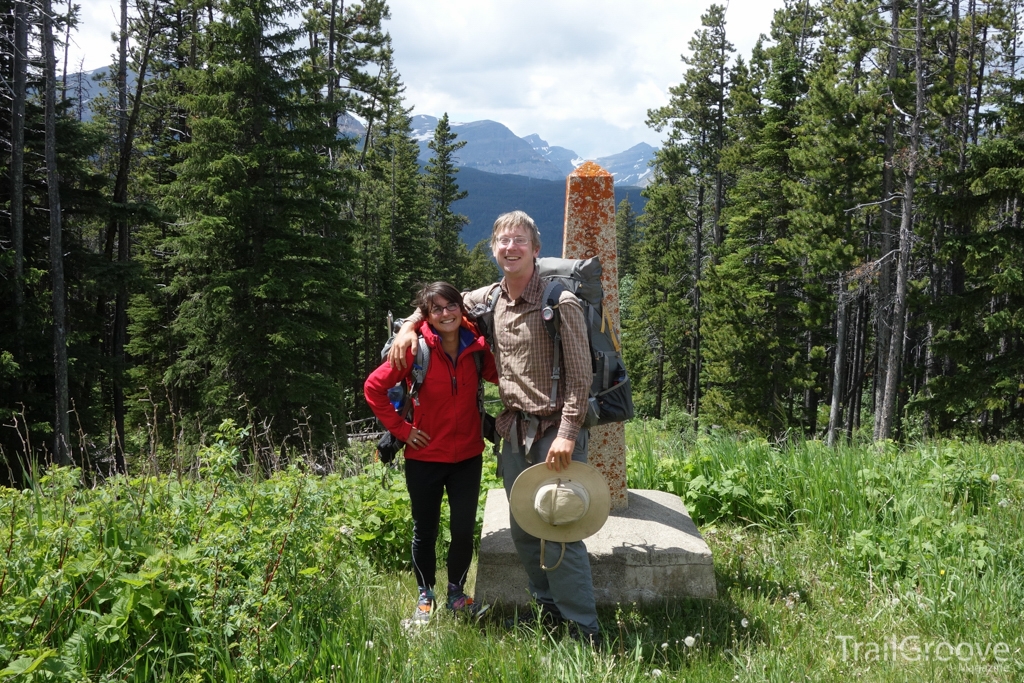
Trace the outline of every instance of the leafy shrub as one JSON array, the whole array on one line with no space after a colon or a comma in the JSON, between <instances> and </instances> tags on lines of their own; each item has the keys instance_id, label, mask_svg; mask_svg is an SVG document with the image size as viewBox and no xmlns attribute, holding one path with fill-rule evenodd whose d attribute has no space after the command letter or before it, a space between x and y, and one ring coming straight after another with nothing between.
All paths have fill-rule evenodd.
<instances>
[{"instance_id":1,"label":"leafy shrub","mask_svg":"<svg viewBox=\"0 0 1024 683\"><path fill-rule=\"evenodd\" d=\"M217 669L225 656L238 668L258 668L257 651L270 640L277 625L309 614L319 617L311 623L332 623L348 585L373 573L347 528L351 485L339 477L315 478L291 468L261 482L236 474L239 432L226 422L215 444L202 450L199 477L192 480L147 477L113 479L99 489L82 488L77 470L55 469L41 478L35 488L23 491L0 489L0 516L7 522L0 546L0 637L0 677L19 673L65 680L79 680L84 673L149 671L161 666L167 675Z\"/></svg>"},{"instance_id":2,"label":"leafy shrub","mask_svg":"<svg viewBox=\"0 0 1024 683\"><path fill-rule=\"evenodd\" d=\"M818 529L834 540L847 560L863 570L897 577L939 570L952 562L968 571L984 572L1016 555L1021 540L1001 537L993 520L992 506L1010 508L1021 499L1022 482L1016 474L1022 459L1020 443L982 448L972 442L944 441L902 448L890 441L863 448L842 447L831 449L814 440L775 445L763 439L715 435L704 436L688 443L658 434L642 423L627 428L627 467L630 485L663 490L681 496L695 522L704 526L721 522L784 529L799 525Z\"/></svg>"}]
</instances>

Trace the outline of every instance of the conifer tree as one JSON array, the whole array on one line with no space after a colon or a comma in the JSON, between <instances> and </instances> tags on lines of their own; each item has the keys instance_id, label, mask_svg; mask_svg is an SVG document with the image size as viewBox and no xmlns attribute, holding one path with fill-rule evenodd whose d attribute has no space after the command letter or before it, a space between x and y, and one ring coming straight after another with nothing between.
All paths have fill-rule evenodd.
<instances>
[{"instance_id":1,"label":"conifer tree","mask_svg":"<svg viewBox=\"0 0 1024 683\"><path fill-rule=\"evenodd\" d=\"M466 290L473 289L501 280L501 274L493 258L489 239L485 238L477 243L467 254L467 265L463 273L463 280L462 285Z\"/></svg>"},{"instance_id":2,"label":"conifer tree","mask_svg":"<svg viewBox=\"0 0 1024 683\"><path fill-rule=\"evenodd\" d=\"M189 94L183 100L192 117L191 138L180 146L181 161L165 194L167 209L175 212L182 234L171 239L173 276L168 293L182 298L172 325L182 344L168 372L172 382L190 393L189 413L207 424L242 410L241 400L246 400L254 418L269 425L281 447L299 422L307 422L319 439L346 418L342 390L350 372L343 349L348 332L344 319L353 302L346 265L349 261L348 225L339 218L348 196L345 174L331 165L329 151L339 151L351 144L326 125L324 106L318 95L325 83L304 65L307 54L296 44L297 30L285 24L287 4L266 0L247 2L228 0L221 7L222 14L207 27L211 37L204 64L185 71Z\"/></svg>"},{"instance_id":3,"label":"conifer tree","mask_svg":"<svg viewBox=\"0 0 1024 683\"><path fill-rule=\"evenodd\" d=\"M466 141L456 141L456 135L451 130L446 112L437 123L429 148L433 153L426 167L424 181L429 201L428 214L428 224L432 238L433 278L461 286L466 263L465 252L459 238L463 226L468 222L466 217L454 211L454 203L467 196L467 192L460 191L455 177L458 171L456 152L466 145Z\"/></svg>"},{"instance_id":4,"label":"conifer tree","mask_svg":"<svg viewBox=\"0 0 1024 683\"><path fill-rule=\"evenodd\" d=\"M706 340L706 418L724 426L776 432L801 423L812 432L817 406L814 394L809 401L805 391L814 390L824 354L808 316L817 316L820 302L810 298L806 285L809 244L802 241L792 222L793 203L786 190L797 179L788 153L798 120L798 105L806 89L805 78L816 20L800 5L778 10L771 30L774 44L765 51L768 69L761 122L738 149L729 151L730 167L737 177L725 211L727 230L719 262L708 282L702 330Z\"/></svg>"},{"instance_id":5,"label":"conifer tree","mask_svg":"<svg viewBox=\"0 0 1024 683\"><path fill-rule=\"evenodd\" d=\"M668 130L668 138L663 148L656 153L654 164L657 174L652 187L647 188L649 202L644 211L651 216L644 226L659 233L647 236L645 240L662 245L664 264L652 262L658 255L652 252L641 268L652 268L652 276L689 284L684 290L692 302L689 306L692 316L687 334L673 335L673 349L683 340L690 346L684 357L662 345L657 352L656 404L660 413L665 359L670 360L685 391L685 407L695 419L699 417L700 408L702 363L701 317L703 309L701 296L705 257L708 243L719 245L724 235L720 218L727 181L720 168L721 153L725 143L728 63L733 47L726 39L724 6L713 4L701 18L702 26L689 43L690 55L682 58L688 67L680 84L670 89L671 99L667 106L648 112L648 124L656 130ZM661 301L648 303L675 308L674 297L665 292ZM689 234L677 236L664 232L685 226ZM637 272L638 296L643 290L643 273ZM690 255L682 260L680 249ZM641 295L634 301L640 305Z\"/></svg>"},{"instance_id":6,"label":"conifer tree","mask_svg":"<svg viewBox=\"0 0 1024 683\"><path fill-rule=\"evenodd\" d=\"M419 284L427 279L432 265L424 255L430 252L430 237L427 225L427 201L421 185L418 160L418 146L411 136L411 120L403 98L404 87L389 54L382 63L382 74L376 96L380 111L375 114L377 125L368 130L362 145L366 152L360 177L356 216L358 221L355 243L359 259L360 277L364 297L359 350L354 380L359 386L380 361L379 350L389 332L384 323L388 312L404 310L411 301Z\"/></svg>"},{"instance_id":7,"label":"conifer tree","mask_svg":"<svg viewBox=\"0 0 1024 683\"><path fill-rule=\"evenodd\" d=\"M637 216L629 200L624 198L617 207L615 218L618 273L620 279L635 274L636 266L636 251L639 241Z\"/></svg>"},{"instance_id":8,"label":"conifer tree","mask_svg":"<svg viewBox=\"0 0 1024 683\"><path fill-rule=\"evenodd\" d=\"M852 427L859 418L859 403L864 375L865 344L857 321L867 284L877 271L878 193L883 154L885 100L878 94L870 57L873 48L887 32L874 0L823 7L824 31L820 65L808 76L808 95L800 104L796 141L789 154L796 172L804 181L789 185L793 206L791 214L798 238L805 245L810 269L819 275L807 284L819 288L820 316L835 316L834 329L842 334L832 343L833 330L821 320L816 333L831 354L826 366L835 370L825 375L820 386L829 393L830 412L829 438L834 440L844 420Z\"/></svg>"},{"instance_id":9,"label":"conifer tree","mask_svg":"<svg viewBox=\"0 0 1024 683\"><path fill-rule=\"evenodd\" d=\"M623 352L635 391L635 399L639 412L659 419L671 409L692 411L691 399L697 380L697 365L693 356L694 318L694 290L696 283L693 248L688 238L694 231L690 202L689 184L680 179L657 179L643 191L648 200L642 220L644 240L637 253L635 275L626 277L622 305Z\"/></svg>"}]
</instances>

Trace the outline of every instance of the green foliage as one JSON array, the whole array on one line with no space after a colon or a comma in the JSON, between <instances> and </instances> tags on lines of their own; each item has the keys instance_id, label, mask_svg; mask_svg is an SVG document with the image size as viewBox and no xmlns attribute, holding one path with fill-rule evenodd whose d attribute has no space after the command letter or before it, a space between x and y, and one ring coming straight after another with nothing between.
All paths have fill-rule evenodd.
<instances>
[{"instance_id":1,"label":"green foliage","mask_svg":"<svg viewBox=\"0 0 1024 683\"><path fill-rule=\"evenodd\" d=\"M306 409L318 440L330 434L330 422L342 422L345 411L339 380L347 378L344 313L356 297L345 284L350 255L347 222L339 218L348 195L346 173L332 165L323 150L339 153L349 146L323 123L327 108L316 95L323 83L302 71L302 54L291 49L297 31L282 27L286 7L272 3L227 3L224 17L207 27L213 39L206 66L184 72L189 92L181 99L191 116L191 138L180 147L175 181L165 188L165 205L185 228L171 242L173 275L166 292L182 301L170 326L181 344L166 376L190 398L186 413L205 421L236 408L238 395L245 395L258 419L288 430Z\"/></svg>"},{"instance_id":2,"label":"green foliage","mask_svg":"<svg viewBox=\"0 0 1024 683\"><path fill-rule=\"evenodd\" d=\"M618 274L620 279L635 273L636 269L636 249L641 241L638 224L638 218L628 198L624 198L618 203L615 215L617 259Z\"/></svg>"},{"instance_id":3,"label":"green foliage","mask_svg":"<svg viewBox=\"0 0 1024 683\"><path fill-rule=\"evenodd\" d=\"M666 439L645 422L629 424L627 467L630 487L659 489L680 495L694 519L703 526L730 523L780 530L811 528L845 548L843 558L864 570L897 578L916 574L955 560L981 573L1011 563L1020 541L1002 532L997 520L1000 511L1020 499L1024 487L1019 468L1023 454L1018 443L981 450L975 444L950 441L898 450L889 441L876 448L825 449L819 442L799 441L777 446L765 440L713 435L682 441L677 436Z\"/></svg>"},{"instance_id":4,"label":"green foliage","mask_svg":"<svg viewBox=\"0 0 1024 683\"><path fill-rule=\"evenodd\" d=\"M706 419L730 429L753 428L773 435L802 422L813 435L816 412L805 416L796 414L805 390L814 390L824 365L811 354L816 339L826 334L815 314L825 292L814 282L816 241L794 229L792 218L795 205L785 190L797 180L789 153L794 129L798 123L797 104L805 91L806 55L800 53L800 40L813 26L813 16L798 23L795 8L778 12L772 30L777 42L765 51L764 82L746 84L746 88L764 92L756 127L725 153L725 163L736 178L723 219L728 232L705 290L708 313L701 322L706 345L704 376L708 384L704 412Z\"/></svg>"},{"instance_id":5,"label":"green foliage","mask_svg":"<svg viewBox=\"0 0 1024 683\"><path fill-rule=\"evenodd\" d=\"M493 258L489 239L484 239L477 243L469 252L467 258L467 265L463 272L463 286L467 291L501 280L501 274Z\"/></svg>"},{"instance_id":6,"label":"green foliage","mask_svg":"<svg viewBox=\"0 0 1024 683\"><path fill-rule=\"evenodd\" d=\"M365 152L362 169L358 174L359 190L355 213L358 222L354 239L355 270L362 297L359 315L362 334L357 336L352 393L362 397L362 381L380 362L379 350L390 332L385 323L388 311L403 314L421 284L431 278L432 263L423 256L430 251L430 235L427 223L427 198L422 188L417 145L411 138L411 120L403 99L404 86L392 62L389 49L384 59L378 106L370 112L371 126L363 143Z\"/></svg>"},{"instance_id":7,"label":"green foliage","mask_svg":"<svg viewBox=\"0 0 1024 683\"><path fill-rule=\"evenodd\" d=\"M406 566L410 528L404 488L394 472L374 464L351 478L312 476L293 468L261 480L239 474L246 434L227 421L203 449L193 477L114 478L97 488L82 487L78 470L52 469L27 491L0 491L0 680L82 680L431 681L472 680L729 680L747 675L780 681L812 669L819 680L843 682L866 670L873 681L906 681L908 675L970 681L1014 681L1020 672L1016 662L987 659L976 669L955 669L956 662L906 663L844 661L837 633L869 642L911 636L934 641L1010 643L1012 653L1024 639L1018 615L1024 603L1021 569L1024 452L1019 444L942 441L901 448L891 442L832 450L812 441L771 442L757 438L681 435L653 421L627 424L629 486L681 491L713 552L720 598L610 607L598 613L608 646L597 653L578 646L562 630L505 629L498 619L468 624L441 612L424 630L408 631L401 624L415 601L415 584ZM484 469L484 489L500 485L489 462Z\"/></svg>"},{"instance_id":8,"label":"green foliage","mask_svg":"<svg viewBox=\"0 0 1024 683\"><path fill-rule=\"evenodd\" d=\"M81 487L77 469L52 470L34 488L24 491L0 490L0 516L8 521L1 577L0 647L13 670L34 666L61 680L77 680L79 671L114 672L145 678L145 671L161 670L172 676L220 669L219 654L228 655L237 669L259 670L259 646L273 640L275 624L308 622L320 629L339 617L349 585L365 580L371 568L345 526L354 483L337 477L311 478L293 469L259 482L237 474L240 432L227 422L214 443L200 451L201 466L195 480L156 478L114 479L96 490Z\"/></svg>"},{"instance_id":9,"label":"green foliage","mask_svg":"<svg viewBox=\"0 0 1024 683\"><path fill-rule=\"evenodd\" d=\"M428 225L431 236L431 254L433 261L432 275L434 279L449 282L461 288L466 262L465 254L459 235L467 220L465 216L454 212L453 204L466 196L466 191L460 191L456 179L458 150L465 146L466 141L456 141L456 134L451 131L447 112L438 120L429 148L433 153L427 164L423 181L429 203L428 214Z\"/></svg>"}]
</instances>

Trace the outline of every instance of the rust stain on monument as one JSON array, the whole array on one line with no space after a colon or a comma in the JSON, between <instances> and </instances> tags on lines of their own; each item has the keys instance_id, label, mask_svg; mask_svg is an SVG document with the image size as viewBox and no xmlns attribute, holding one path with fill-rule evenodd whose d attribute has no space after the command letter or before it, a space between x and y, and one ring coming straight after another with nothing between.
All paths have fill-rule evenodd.
<instances>
[{"instance_id":1,"label":"rust stain on monument","mask_svg":"<svg viewBox=\"0 0 1024 683\"><path fill-rule=\"evenodd\" d=\"M615 207L614 180L611 174L594 162L588 161L579 166L567 179L566 202L563 244L563 258L585 258L598 257L602 265L603 306L609 313L616 335L620 334L620 320L615 229ZM592 428L588 461L603 473L611 490L613 509L625 509L627 505L627 491L624 424L619 423Z\"/></svg>"}]
</instances>

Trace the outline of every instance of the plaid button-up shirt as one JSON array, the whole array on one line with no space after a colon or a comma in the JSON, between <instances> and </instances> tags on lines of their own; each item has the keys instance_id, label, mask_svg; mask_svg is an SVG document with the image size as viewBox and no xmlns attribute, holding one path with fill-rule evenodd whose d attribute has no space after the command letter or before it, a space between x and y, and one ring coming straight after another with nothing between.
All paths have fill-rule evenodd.
<instances>
[{"instance_id":1,"label":"plaid button-up shirt","mask_svg":"<svg viewBox=\"0 0 1024 683\"><path fill-rule=\"evenodd\" d=\"M510 299L505 281L500 282L501 293L495 305L494 322L495 359L498 367L500 396L506 409L497 417L497 429L503 438L509 438L512 425L520 411L541 417L538 435L553 425L558 425L558 437L575 440L585 418L592 377L592 371L586 325L581 304L575 295L567 291L562 294L558 306L561 318L561 370L555 407L550 406L554 349L553 340L543 325L541 300L546 282L540 278L536 270L521 297L515 300ZM493 286L490 285L464 294L464 302L468 310L478 303L484 303ZM520 443L524 436L521 428L518 432Z\"/></svg>"}]
</instances>

